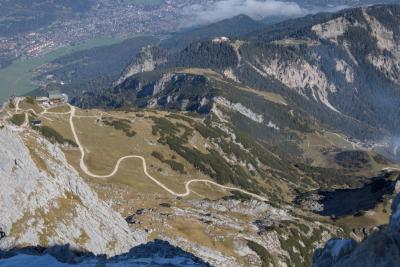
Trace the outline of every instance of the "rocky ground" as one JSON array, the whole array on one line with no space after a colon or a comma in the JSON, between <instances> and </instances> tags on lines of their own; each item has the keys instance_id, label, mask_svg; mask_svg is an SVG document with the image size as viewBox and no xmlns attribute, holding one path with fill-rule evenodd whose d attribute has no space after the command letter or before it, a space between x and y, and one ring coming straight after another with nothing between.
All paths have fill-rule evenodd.
<instances>
[{"instance_id":1,"label":"rocky ground","mask_svg":"<svg viewBox=\"0 0 400 267\"><path fill-rule=\"evenodd\" d=\"M326 220L286 204L270 203L210 186L195 186L191 195L183 198L172 196L146 179L142 181L138 173L137 182L129 185L89 178L79 172L79 165L74 164L78 150L71 145L52 143L30 127L26 122L19 126L7 120L14 111L12 107L7 107L0 114L3 118L0 133L0 174L1 190L0 212L8 215L0 218L1 235L0 246L5 251L28 247L54 247L69 244L70 249L100 255L114 256L129 252L132 248L153 240L163 240L192 254L208 264L215 266L257 266L270 263L277 266L293 265L291 264L309 266L314 249L321 246L332 236L343 236L343 231ZM144 185L147 191L139 191ZM152 163L148 168L157 168ZM82 135L82 128L77 132ZM42 251L41 256L48 255Z\"/></svg>"}]
</instances>

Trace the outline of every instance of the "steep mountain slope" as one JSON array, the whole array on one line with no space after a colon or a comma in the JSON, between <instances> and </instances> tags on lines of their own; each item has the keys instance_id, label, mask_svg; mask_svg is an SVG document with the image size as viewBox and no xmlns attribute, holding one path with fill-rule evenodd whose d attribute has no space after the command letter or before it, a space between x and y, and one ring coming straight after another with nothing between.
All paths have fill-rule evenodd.
<instances>
[{"instance_id":1,"label":"steep mountain slope","mask_svg":"<svg viewBox=\"0 0 400 267\"><path fill-rule=\"evenodd\" d=\"M287 88L296 93L296 98L291 98L304 109L307 109L300 103L306 99L309 104L307 112L324 122L349 134L361 138L380 138L382 134L397 134L398 126L395 119L398 115L395 108L398 104L398 71L396 66L399 43L399 31L396 26L399 22L399 6L375 6L368 8L363 8L345 11L332 15L328 15L327 19L316 18L317 24L310 18L301 20L300 27L290 28L285 32L281 32L283 25L276 31L257 34L257 39L241 47L242 56L245 60L242 68L238 73L246 71L250 67L266 80L277 80ZM238 74L239 79L246 81L246 76ZM303 99L298 98L299 94Z\"/></svg>"},{"instance_id":2,"label":"steep mountain slope","mask_svg":"<svg viewBox=\"0 0 400 267\"><path fill-rule=\"evenodd\" d=\"M166 62L166 53L161 49L156 46L146 46L148 47L143 47L141 51L137 55L132 63L128 66L125 69L121 76L113 85L115 86L120 84L128 78L138 73L153 71L157 66L161 65Z\"/></svg>"},{"instance_id":3,"label":"steep mountain slope","mask_svg":"<svg viewBox=\"0 0 400 267\"><path fill-rule=\"evenodd\" d=\"M158 68L153 74L174 72L171 68L181 67L190 68L210 68L226 77L224 78L258 90L277 93L284 97L294 111L304 113L335 129L353 137L364 140L377 140L397 134L399 126L396 119L398 115L397 107L399 103L399 59L400 35L398 27L400 15L400 7L394 5L352 9L333 14L320 14L276 25L238 40L230 40L226 38L215 38L209 41L194 42L178 53L168 57L168 62ZM116 92L131 88L132 84L127 82L124 87L119 86Z\"/></svg>"},{"instance_id":4,"label":"steep mountain slope","mask_svg":"<svg viewBox=\"0 0 400 267\"><path fill-rule=\"evenodd\" d=\"M39 245L44 246L70 244L73 248L98 254L106 254L111 256L128 251L131 247L146 241L145 233L132 233L123 218L100 199L68 163L60 149L38 135L19 133L14 130L2 129L0 133L1 152L0 165L1 198L0 209L3 214L8 214L0 219L0 226L6 237L0 244L2 250L29 245L34 246Z\"/></svg>"}]
</instances>

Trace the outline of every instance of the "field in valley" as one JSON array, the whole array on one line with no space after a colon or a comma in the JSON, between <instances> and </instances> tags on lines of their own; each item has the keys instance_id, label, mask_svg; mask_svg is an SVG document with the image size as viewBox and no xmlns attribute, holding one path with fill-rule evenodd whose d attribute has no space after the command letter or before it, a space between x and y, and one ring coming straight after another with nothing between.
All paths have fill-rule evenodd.
<instances>
[{"instance_id":1,"label":"field in valley","mask_svg":"<svg viewBox=\"0 0 400 267\"><path fill-rule=\"evenodd\" d=\"M96 47L110 45L121 42L127 38L99 37L77 45L62 47L38 57L22 60L18 60L9 66L0 70L0 102L3 102L12 95L23 95L37 88L31 81L33 73L35 69L56 59L74 52L80 51Z\"/></svg>"}]
</instances>

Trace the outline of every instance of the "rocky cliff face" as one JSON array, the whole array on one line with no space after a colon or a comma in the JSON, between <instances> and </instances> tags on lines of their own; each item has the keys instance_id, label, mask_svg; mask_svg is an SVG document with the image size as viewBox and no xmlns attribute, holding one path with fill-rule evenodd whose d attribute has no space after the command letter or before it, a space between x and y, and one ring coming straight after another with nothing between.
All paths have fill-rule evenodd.
<instances>
[{"instance_id":1,"label":"rocky cliff face","mask_svg":"<svg viewBox=\"0 0 400 267\"><path fill-rule=\"evenodd\" d=\"M346 266L363 266L367 267L388 266L397 266L400 261L400 193L394 200L392 204L392 215L389 225L380 229L376 229L366 240L359 244L352 239L346 240L335 239L329 240L323 249L318 249L315 253L312 267L326 267L333 266L337 267Z\"/></svg>"},{"instance_id":2,"label":"rocky cliff face","mask_svg":"<svg viewBox=\"0 0 400 267\"><path fill-rule=\"evenodd\" d=\"M164 51L158 47L154 46L147 46L142 48L142 51L138 54L134 60L124 71L121 76L118 80L114 82L114 85L118 85L125 81L128 78L138 73L152 71L158 66L166 62L166 55Z\"/></svg>"},{"instance_id":3,"label":"rocky cliff face","mask_svg":"<svg viewBox=\"0 0 400 267\"><path fill-rule=\"evenodd\" d=\"M146 241L146 235L138 232L132 232L123 218L102 201L98 197L71 166L67 162L64 155L60 149L39 136L20 132L6 127L0 130L0 213L6 216L0 216L0 227L3 235L0 241L0 250L6 250L17 247L34 246L49 246L69 244L75 249L92 252L96 254L106 254L110 256L126 252L134 246ZM29 148L24 142L29 142Z\"/></svg>"}]
</instances>

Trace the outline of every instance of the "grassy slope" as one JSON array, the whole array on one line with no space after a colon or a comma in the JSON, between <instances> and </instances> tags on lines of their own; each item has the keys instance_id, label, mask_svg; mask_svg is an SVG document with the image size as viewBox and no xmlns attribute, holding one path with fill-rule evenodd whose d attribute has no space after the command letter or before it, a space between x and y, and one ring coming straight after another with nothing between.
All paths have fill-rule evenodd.
<instances>
[{"instance_id":1,"label":"grassy slope","mask_svg":"<svg viewBox=\"0 0 400 267\"><path fill-rule=\"evenodd\" d=\"M164 236L182 237L194 243L199 244L231 256L238 257L235 253L232 236L238 232L237 228L233 228L195 219L197 215L183 214L177 218L166 215L175 212L169 208L160 208L160 203L169 203L174 207L181 208L194 213L197 208L189 200L210 199L214 201L230 193L205 184L196 184L192 186L193 192L187 199L179 200L165 192L145 177L140 161L132 160L123 163L120 170L114 177L105 180L93 179L86 177L102 198L118 200L117 210L125 216L134 213L136 209L144 208L155 209L156 214L150 213L137 218L143 224L134 226L143 229L153 229L152 238L158 238ZM127 154L136 153L144 156L148 162L150 173L175 191L183 191L183 182L190 178L207 178L167 146L158 143L159 133L153 134L154 118L164 118L176 125L182 125L191 126L190 121L194 120L200 124L202 119L164 111L146 110L136 112L110 111L111 115L105 115L132 120L130 127L136 131L137 135L128 138L123 132L103 124L94 117L74 119L81 141L87 150L87 156L85 160L91 170L101 174L110 172L119 157ZM308 264L316 242L321 240L324 232L331 232L324 227L329 227L329 220L324 221L322 226L314 225L314 215L308 214L292 221L280 221L281 227L275 227L266 234L271 236L277 234L283 250L289 251L290 258L280 257L284 261L302 266ZM349 227L370 225L384 223L387 215L383 210L384 207L378 207L376 216L368 215L362 218L345 218L335 224ZM66 138L72 138L68 122L68 115L47 114L50 120L44 119L43 124L55 129ZM224 216L238 219L242 228L242 234L249 235L246 240L253 240L259 242L251 224L257 217L230 212ZM164 159L173 159L184 165L188 175L183 175L172 170L169 165L164 163L152 156L154 151L162 154ZM192 137L188 139L187 147L213 146L196 129L191 133ZM79 152L73 148L65 148L66 155L70 163L79 171ZM77 115L91 116L100 114L101 110L78 110ZM264 257L263 261L267 263L279 260L275 251L268 251L272 257ZM185 135L184 126L179 126L176 135L181 136ZM36 163L47 169L39 157L33 156ZM323 140L318 142L319 145L330 146ZM211 209L199 212L205 214L209 211L218 212ZM26 102L21 102L22 107L29 107ZM306 249L300 244L299 240L306 244ZM313 229L312 233L307 230L309 226ZM289 239L281 239L285 234ZM317 145L311 142L310 146ZM164 218L158 220L154 218ZM165 227L166 222L169 227Z\"/></svg>"}]
</instances>

